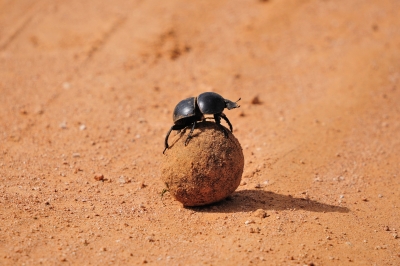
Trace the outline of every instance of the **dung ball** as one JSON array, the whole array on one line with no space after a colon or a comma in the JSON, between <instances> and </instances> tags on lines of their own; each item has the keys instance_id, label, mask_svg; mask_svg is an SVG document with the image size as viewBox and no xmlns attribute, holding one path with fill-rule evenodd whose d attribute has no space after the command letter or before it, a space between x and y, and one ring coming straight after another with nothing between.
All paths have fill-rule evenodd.
<instances>
[{"instance_id":1,"label":"dung ball","mask_svg":"<svg viewBox=\"0 0 400 266\"><path fill-rule=\"evenodd\" d=\"M174 137L170 139L170 148L166 150L162 163L161 177L173 197L185 206L199 206L213 203L224 199L236 190L240 183L244 166L244 158L242 149L240 144L233 134L226 128L227 138L220 126L213 122L207 122L205 121L197 124L189 142L185 147L185 142L189 133L190 129L183 130Z\"/></svg>"}]
</instances>

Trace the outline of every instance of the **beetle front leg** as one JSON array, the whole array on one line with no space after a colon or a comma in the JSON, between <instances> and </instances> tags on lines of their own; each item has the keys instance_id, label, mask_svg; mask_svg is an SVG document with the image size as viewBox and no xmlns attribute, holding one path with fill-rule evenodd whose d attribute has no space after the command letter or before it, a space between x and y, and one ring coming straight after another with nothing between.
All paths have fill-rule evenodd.
<instances>
[{"instance_id":1,"label":"beetle front leg","mask_svg":"<svg viewBox=\"0 0 400 266\"><path fill-rule=\"evenodd\" d=\"M222 113L218 114L214 114L214 118L217 125L221 128L224 133L225 137L228 137L228 132L227 132L225 127L221 125L221 118L222 116L223 118ZM225 118L224 119L225 121Z\"/></svg>"},{"instance_id":2,"label":"beetle front leg","mask_svg":"<svg viewBox=\"0 0 400 266\"><path fill-rule=\"evenodd\" d=\"M226 121L230 128L230 131L233 132L233 128L232 125L227 117L224 113L222 113L220 114L221 118L222 118Z\"/></svg>"}]
</instances>

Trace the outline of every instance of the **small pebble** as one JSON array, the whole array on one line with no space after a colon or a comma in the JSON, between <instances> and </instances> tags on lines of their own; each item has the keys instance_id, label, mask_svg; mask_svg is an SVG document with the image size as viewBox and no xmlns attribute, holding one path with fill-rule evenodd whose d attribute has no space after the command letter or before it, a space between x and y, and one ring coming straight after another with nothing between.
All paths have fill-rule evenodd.
<instances>
[{"instance_id":1,"label":"small pebble","mask_svg":"<svg viewBox=\"0 0 400 266\"><path fill-rule=\"evenodd\" d=\"M255 217L264 218L265 218L269 216L265 210L261 209L256 209L258 210L254 211L252 215Z\"/></svg>"},{"instance_id":2,"label":"small pebble","mask_svg":"<svg viewBox=\"0 0 400 266\"><path fill-rule=\"evenodd\" d=\"M351 246L352 246L352 243L350 242L346 242L346 245Z\"/></svg>"},{"instance_id":3,"label":"small pebble","mask_svg":"<svg viewBox=\"0 0 400 266\"><path fill-rule=\"evenodd\" d=\"M104 180L104 176L101 174L96 174L94 177L95 180L98 181L103 181Z\"/></svg>"},{"instance_id":4,"label":"small pebble","mask_svg":"<svg viewBox=\"0 0 400 266\"><path fill-rule=\"evenodd\" d=\"M260 97L257 96L253 97L253 98L251 102L251 104L256 104L254 105L258 104L261 104L262 103L259 98Z\"/></svg>"},{"instance_id":5,"label":"small pebble","mask_svg":"<svg viewBox=\"0 0 400 266\"><path fill-rule=\"evenodd\" d=\"M146 240L149 242L154 242L155 241L153 237L152 236L148 236L147 238L146 236Z\"/></svg>"},{"instance_id":6,"label":"small pebble","mask_svg":"<svg viewBox=\"0 0 400 266\"><path fill-rule=\"evenodd\" d=\"M386 231L390 231L390 230L389 226L384 226L384 230Z\"/></svg>"},{"instance_id":7,"label":"small pebble","mask_svg":"<svg viewBox=\"0 0 400 266\"><path fill-rule=\"evenodd\" d=\"M124 176L120 176L119 179L119 183L121 184L125 184L126 182L125 177Z\"/></svg>"},{"instance_id":8,"label":"small pebble","mask_svg":"<svg viewBox=\"0 0 400 266\"><path fill-rule=\"evenodd\" d=\"M60 123L59 126L61 129L66 129L67 127L67 123L64 121Z\"/></svg>"}]
</instances>

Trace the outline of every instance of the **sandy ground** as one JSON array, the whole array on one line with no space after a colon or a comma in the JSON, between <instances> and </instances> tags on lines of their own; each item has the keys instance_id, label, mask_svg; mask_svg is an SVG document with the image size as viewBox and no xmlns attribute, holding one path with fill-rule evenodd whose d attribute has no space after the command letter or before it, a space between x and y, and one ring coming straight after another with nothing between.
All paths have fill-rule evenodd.
<instances>
[{"instance_id":1,"label":"sandy ground","mask_svg":"<svg viewBox=\"0 0 400 266\"><path fill-rule=\"evenodd\" d=\"M317 0L217 1L156 1L0 0L0 265L105 265L109 264L234 265L400 265L400 104L400 0L352 1ZM165 188L160 176L164 136L172 124L172 110L180 100L206 91L214 91L233 101L241 97L241 108L225 112L233 125L235 135L243 147L245 162L242 184L228 199L207 207L185 208L166 193L161 201L160 193ZM102 174L104 181L94 180Z\"/></svg>"}]
</instances>

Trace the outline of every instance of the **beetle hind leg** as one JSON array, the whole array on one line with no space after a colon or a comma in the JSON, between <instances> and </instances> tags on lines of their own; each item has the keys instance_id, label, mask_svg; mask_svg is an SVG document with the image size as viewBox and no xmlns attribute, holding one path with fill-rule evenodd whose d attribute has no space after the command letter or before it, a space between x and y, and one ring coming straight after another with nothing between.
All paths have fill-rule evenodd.
<instances>
[{"instance_id":1,"label":"beetle hind leg","mask_svg":"<svg viewBox=\"0 0 400 266\"><path fill-rule=\"evenodd\" d=\"M165 148L164 149L163 154L165 154L165 152L169 147L168 143L168 139L172 130L176 130L179 131L183 129L185 127L183 127L179 125L173 125L169 130L166 135L164 144Z\"/></svg>"},{"instance_id":2,"label":"beetle hind leg","mask_svg":"<svg viewBox=\"0 0 400 266\"><path fill-rule=\"evenodd\" d=\"M169 147L168 143L168 139L172 130L173 130L175 125L173 126L169 129L169 130L166 135L164 144L165 148L163 151L163 155L165 152Z\"/></svg>"}]
</instances>

